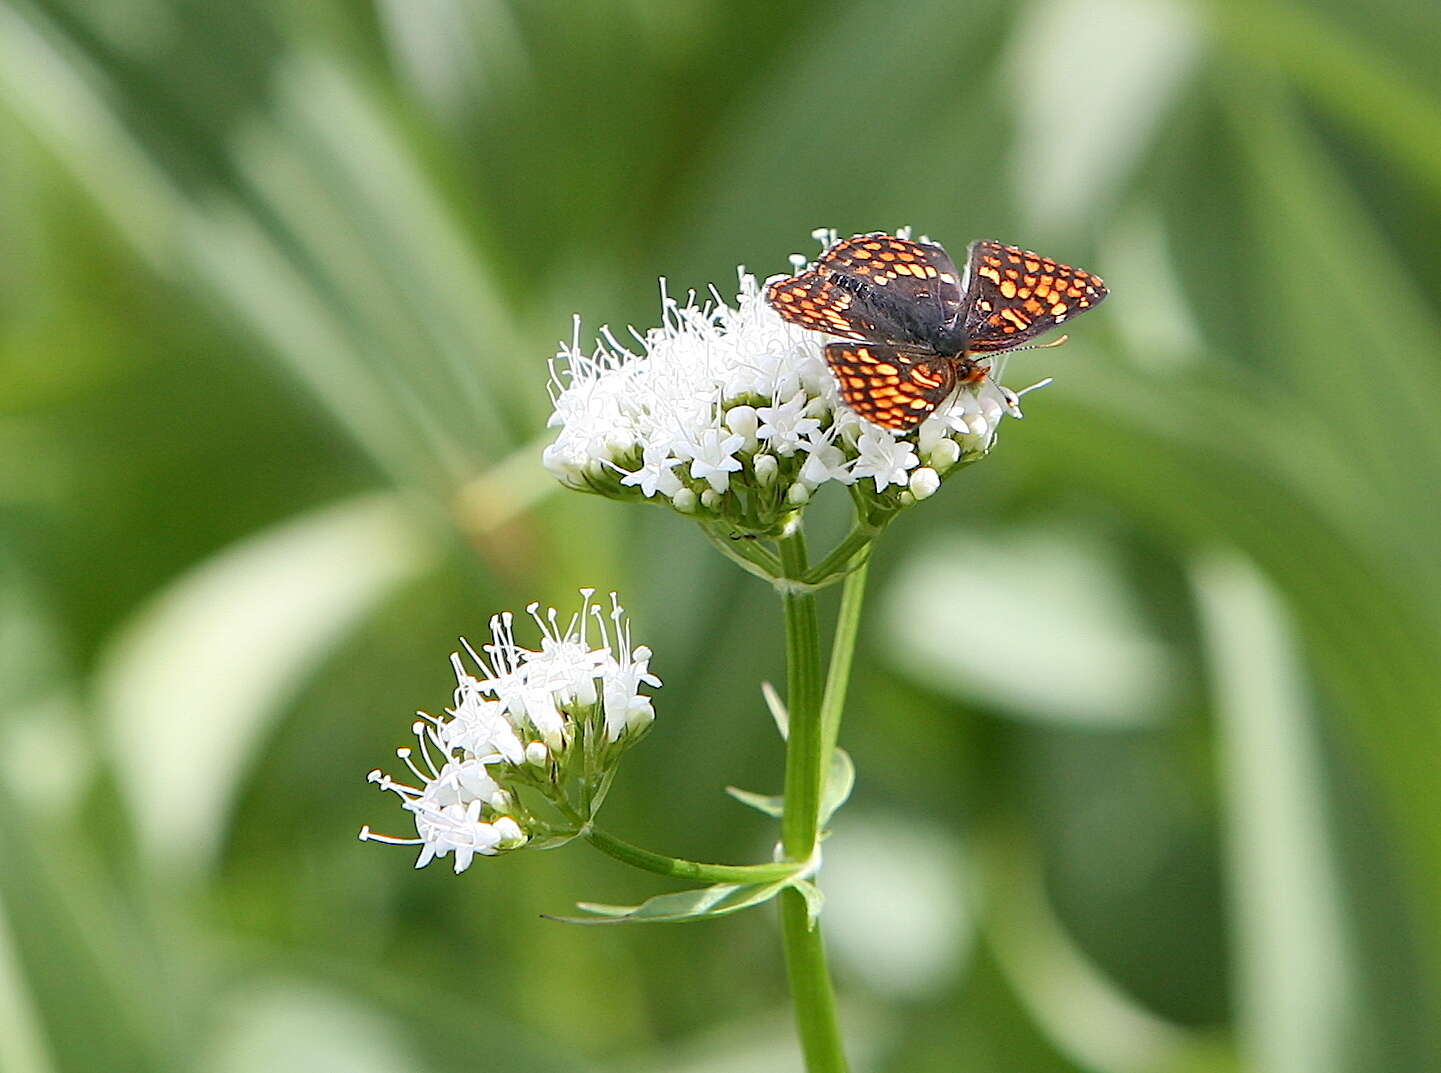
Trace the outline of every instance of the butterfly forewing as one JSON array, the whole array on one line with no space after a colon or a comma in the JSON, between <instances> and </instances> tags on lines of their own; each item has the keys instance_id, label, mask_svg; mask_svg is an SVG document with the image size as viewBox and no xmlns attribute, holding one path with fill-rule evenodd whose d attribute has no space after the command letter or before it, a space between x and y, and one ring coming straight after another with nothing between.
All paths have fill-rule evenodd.
<instances>
[{"instance_id":1,"label":"butterfly forewing","mask_svg":"<svg viewBox=\"0 0 1441 1073\"><path fill-rule=\"evenodd\" d=\"M963 302L960 274L946 250L938 244L911 241L882 233L872 233L837 242L822 255L816 267L854 278L876 289L873 300L884 294L892 305L917 308L919 316L912 312L905 319L912 321L919 330L917 342L931 342L935 329L955 320Z\"/></svg>"},{"instance_id":2,"label":"butterfly forewing","mask_svg":"<svg viewBox=\"0 0 1441 1073\"><path fill-rule=\"evenodd\" d=\"M846 404L865 420L890 429L905 431L919 425L956 387L956 360L930 354L910 352L895 346L872 343L833 343L825 346L825 355Z\"/></svg>"},{"instance_id":3,"label":"butterfly forewing","mask_svg":"<svg viewBox=\"0 0 1441 1073\"><path fill-rule=\"evenodd\" d=\"M767 287L766 296L769 303L784 319L802 327L848 338L861 340L875 338L877 327L873 321L853 309L855 294L832 280L829 276L813 269L794 276L773 280Z\"/></svg>"},{"instance_id":4,"label":"butterfly forewing","mask_svg":"<svg viewBox=\"0 0 1441 1073\"><path fill-rule=\"evenodd\" d=\"M1023 346L1071 318L1099 304L1108 293L1101 279L1085 271L1016 247L985 240L973 242L968 249L965 332L968 352L994 352Z\"/></svg>"},{"instance_id":5,"label":"butterfly forewing","mask_svg":"<svg viewBox=\"0 0 1441 1073\"><path fill-rule=\"evenodd\" d=\"M946 251L938 245L914 242L879 233L848 238L832 245L810 269L795 276L771 282L766 294L770 302L783 318L800 325L840 336L936 350L945 326L956 322L962 303L959 274Z\"/></svg>"}]
</instances>

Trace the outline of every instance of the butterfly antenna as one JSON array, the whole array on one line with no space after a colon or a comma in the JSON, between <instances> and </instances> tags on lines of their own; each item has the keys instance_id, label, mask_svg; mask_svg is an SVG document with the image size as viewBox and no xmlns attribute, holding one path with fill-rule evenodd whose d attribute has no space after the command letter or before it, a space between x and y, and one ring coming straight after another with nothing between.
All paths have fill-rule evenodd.
<instances>
[{"instance_id":1,"label":"butterfly antenna","mask_svg":"<svg viewBox=\"0 0 1441 1073\"><path fill-rule=\"evenodd\" d=\"M987 368L985 378L1002 396L1008 413L1015 418L1023 417L1019 404L1020 398L1027 393L1052 383L1052 378L1047 378L1020 391L1016 392L1002 384L993 373L995 369ZM1039 349L1051 349L1062 345L1068 341L1069 335L1063 335L1051 342L1009 349L1003 352L1004 357L1023 351Z\"/></svg>"},{"instance_id":2,"label":"butterfly antenna","mask_svg":"<svg viewBox=\"0 0 1441 1073\"><path fill-rule=\"evenodd\" d=\"M1063 335L1052 341L1042 344L1034 344L1029 346L1019 347L1005 352L1009 354L1023 351L1039 349L1049 349L1061 346L1069 340L1069 335Z\"/></svg>"}]
</instances>

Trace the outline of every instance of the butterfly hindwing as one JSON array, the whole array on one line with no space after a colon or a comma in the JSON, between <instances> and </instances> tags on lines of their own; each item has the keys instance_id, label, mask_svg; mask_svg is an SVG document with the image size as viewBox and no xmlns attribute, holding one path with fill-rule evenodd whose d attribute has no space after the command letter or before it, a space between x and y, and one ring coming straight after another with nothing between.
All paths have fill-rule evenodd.
<instances>
[{"instance_id":1,"label":"butterfly hindwing","mask_svg":"<svg viewBox=\"0 0 1441 1073\"><path fill-rule=\"evenodd\" d=\"M870 340L935 350L946 326L957 321L962 304L959 274L946 251L938 245L911 241L877 233L857 236L834 243L811 268L795 276L773 281L767 289L768 300L783 318L797 324L847 338Z\"/></svg>"},{"instance_id":2,"label":"butterfly hindwing","mask_svg":"<svg viewBox=\"0 0 1441 1073\"><path fill-rule=\"evenodd\" d=\"M926 353L910 352L895 346L872 343L832 343L825 347L826 360L835 377L842 397L848 407L865 420L887 428L902 431L916 427L953 392L957 384L955 360Z\"/></svg>"},{"instance_id":3,"label":"butterfly hindwing","mask_svg":"<svg viewBox=\"0 0 1441 1073\"><path fill-rule=\"evenodd\" d=\"M1040 255L994 241L974 241L968 249L965 332L968 352L994 352L1023 346L1071 318L1099 304L1108 293L1102 280L1087 272Z\"/></svg>"}]
</instances>

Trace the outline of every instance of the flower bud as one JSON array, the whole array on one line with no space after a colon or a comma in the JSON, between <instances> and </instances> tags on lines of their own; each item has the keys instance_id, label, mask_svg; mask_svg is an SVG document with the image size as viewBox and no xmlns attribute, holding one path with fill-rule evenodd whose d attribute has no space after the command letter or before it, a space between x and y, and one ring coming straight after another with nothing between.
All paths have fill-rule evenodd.
<instances>
[{"instance_id":1,"label":"flower bud","mask_svg":"<svg viewBox=\"0 0 1441 1073\"><path fill-rule=\"evenodd\" d=\"M940 488L941 482L940 477L936 470L928 467L921 467L912 472L908 484L910 492L918 501L928 498Z\"/></svg>"},{"instance_id":2,"label":"flower bud","mask_svg":"<svg viewBox=\"0 0 1441 1073\"><path fill-rule=\"evenodd\" d=\"M581 708L588 708L595 704L598 698L595 679L590 677L581 677L574 683L575 695L575 704Z\"/></svg>"},{"instance_id":3,"label":"flower bud","mask_svg":"<svg viewBox=\"0 0 1441 1073\"><path fill-rule=\"evenodd\" d=\"M774 482L778 469L777 459L771 454L760 454L755 457L753 466L757 482L763 486L768 486Z\"/></svg>"},{"instance_id":4,"label":"flower bud","mask_svg":"<svg viewBox=\"0 0 1441 1073\"><path fill-rule=\"evenodd\" d=\"M513 849L525 844L529 838L515 819L509 816L499 816L491 825L500 838L498 849Z\"/></svg>"},{"instance_id":5,"label":"flower bud","mask_svg":"<svg viewBox=\"0 0 1441 1073\"><path fill-rule=\"evenodd\" d=\"M626 729L628 733L637 733L647 727L654 721L655 713L650 698L643 696L637 696L627 712Z\"/></svg>"},{"instance_id":6,"label":"flower bud","mask_svg":"<svg viewBox=\"0 0 1441 1073\"><path fill-rule=\"evenodd\" d=\"M759 418L755 408L748 405L739 405L731 407L726 413L724 420L726 427L733 433L745 437L748 447L754 445L759 424Z\"/></svg>"},{"instance_id":7,"label":"flower bud","mask_svg":"<svg viewBox=\"0 0 1441 1073\"><path fill-rule=\"evenodd\" d=\"M809 502L810 496L810 490L802 483L798 482L791 485L787 492L787 502L795 506L802 506Z\"/></svg>"},{"instance_id":8,"label":"flower bud","mask_svg":"<svg viewBox=\"0 0 1441 1073\"><path fill-rule=\"evenodd\" d=\"M962 454L962 447L953 439L947 438L939 441L928 455L927 460L935 471L941 472L958 462Z\"/></svg>"},{"instance_id":9,"label":"flower bud","mask_svg":"<svg viewBox=\"0 0 1441 1073\"><path fill-rule=\"evenodd\" d=\"M576 463L556 444L550 444L543 450L542 461L545 468L563 483L569 485L578 485L582 483L584 474L584 467Z\"/></svg>"},{"instance_id":10,"label":"flower bud","mask_svg":"<svg viewBox=\"0 0 1441 1073\"><path fill-rule=\"evenodd\" d=\"M532 741L525 746L524 755L526 761L535 766L542 767L548 764L550 760L550 752L547 746L542 741Z\"/></svg>"},{"instance_id":11,"label":"flower bud","mask_svg":"<svg viewBox=\"0 0 1441 1073\"><path fill-rule=\"evenodd\" d=\"M722 501L720 494L713 489L707 488L702 491L700 498L700 504L708 510L714 511L718 509Z\"/></svg>"},{"instance_id":12,"label":"flower bud","mask_svg":"<svg viewBox=\"0 0 1441 1073\"><path fill-rule=\"evenodd\" d=\"M688 488L681 488L671 497L674 508L682 514L694 514L698 508L698 499L694 491Z\"/></svg>"}]
</instances>

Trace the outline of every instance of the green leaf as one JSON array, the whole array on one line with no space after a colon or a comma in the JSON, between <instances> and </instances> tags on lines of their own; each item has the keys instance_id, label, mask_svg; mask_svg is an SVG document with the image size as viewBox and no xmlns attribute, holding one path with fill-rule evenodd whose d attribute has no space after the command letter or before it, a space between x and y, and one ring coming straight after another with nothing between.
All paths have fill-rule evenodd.
<instances>
[{"instance_id":1,"label":"green leaf","mask_svg":"<svg viewBox=\"0 0 1441 1073\"><path fill-rule=\"evenodd\" d=\"M594 916L590 917L546 917L561 922L592 925L623 923L670 923L724 916L771 900L794 881L782 880L764 884L718 884L708 887L656 896L637 906L616 906L597 903L578 903L578 908Z\"/></svg>"},{"instance_id":2,"label":"green leaf","mask_svg":"<svg viewBox=\"0 0 1441 1073\"><path fill-rule=\"evenodd\" d=\"M848 799L854 786L855 772L853 761L843 749L837 748L833 750L830 767L823 790L822 803L819 815L821 826L825 825L833 815ZM785 800L784 795L767 795L749 791L733 786L726 786L726 793L738 801L777 819L784 814Z\"/></svg>"},{"instance_id":3,"label":"green leaf","mask_svg":"<svg viewBox=\"0 0 1441 1073\"><path fill-rule=\"evenodd\" d=\"M825 895L817 885L809 880L800 879L795 881L791 884L802 896L806 902L808 926L813 929L824 907Z\"/></svg>"},{"instance_id":4,"label":"green leaf","mask_svg":"<svg viewBox=\"0 0 1441 1073\"><path fill-rule=\"evenodd\" d=\"M732 786L727 786L724 791L736 800L768 815L778 819L784 814L784 797L780 795L765 795L745 790Z\"/></svg>"},{"instance_id":5,"label":"green leaf","mask_svg":"<svg viewBox=\"0 0 1441 1073\"><path fill-rule=\"evenodd\" d=\"M789 715L786 705L770 682L766 681L761 684L763 696L780 734L783 740L788 738L789 726Z\"/></svg>"},{"instance_id":6,"label":"green leaf","mask_svg":"<svg viewBox=\"0 0 1441 1073\"><path fill-rule=\"evenodd\" d=\"M855 765L846 751L838 747L833 750L825 784L823 788L820 815L820 823L823 828L837 810L844 805L851 795L855 781Z\"/></svg>"}]
</instances>

